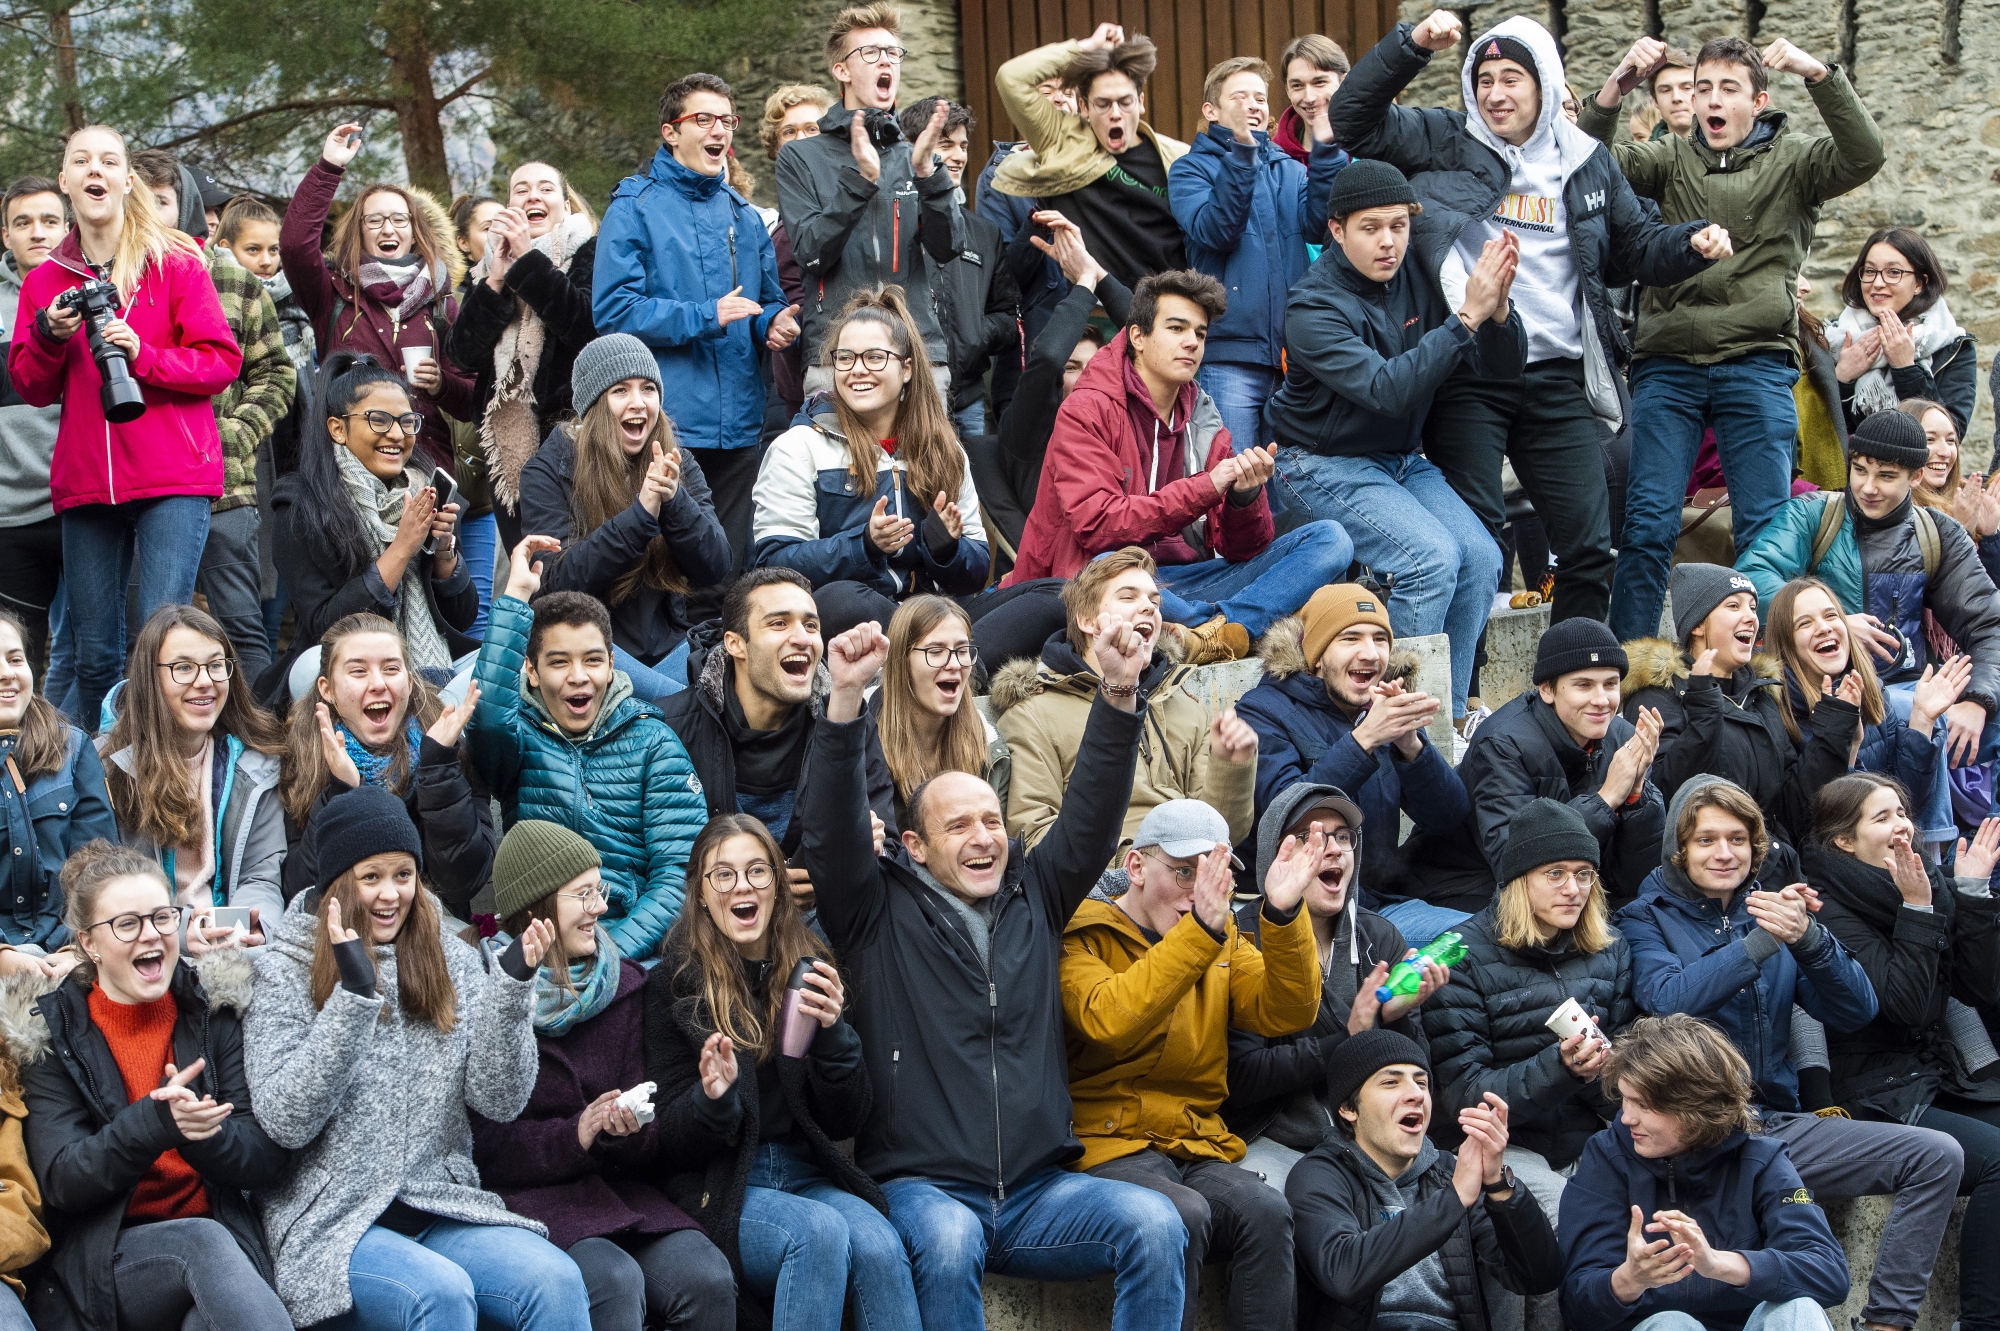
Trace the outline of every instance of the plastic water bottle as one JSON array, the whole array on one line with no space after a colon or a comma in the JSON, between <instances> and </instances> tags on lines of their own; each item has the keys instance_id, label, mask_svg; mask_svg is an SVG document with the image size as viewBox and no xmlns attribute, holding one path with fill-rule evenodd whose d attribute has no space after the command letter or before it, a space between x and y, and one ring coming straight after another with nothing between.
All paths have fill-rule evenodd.
<instances>
[{"instance_id":1,"label":"plastic water bottle","mask_svg":"<svg viewBox=\"0 0 2000 1331\"><path fill-rule=\"evenodd\" d=\"M1439 935L1417 952L1419 957L1398 962L1388 973L1385 983L1376 989L1377 1002L1386 1003L1399 996L1414 996L1419 992L1423 977L1419 963L1425 959L1447 968L1456 965L1465 957L1467 950L1460 933L1449 931Z\"/></svg>"}]
</instances>

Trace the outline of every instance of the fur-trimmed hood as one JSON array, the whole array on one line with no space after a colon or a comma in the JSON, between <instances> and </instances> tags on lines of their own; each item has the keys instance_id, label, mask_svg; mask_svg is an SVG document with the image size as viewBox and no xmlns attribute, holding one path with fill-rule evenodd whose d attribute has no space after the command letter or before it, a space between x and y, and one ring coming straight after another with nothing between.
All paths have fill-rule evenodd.
<instances>
[{"instance_id":1,"label":"fur-trimmed hood","mask_svg":"<svg viewBox=\"0 0 2000 1331\"><path fill-rule=\"evenodd\" d=\"M1655 688L1682 693L1691 672L1692 660L1679 645L1661 638L1643 638L1624 643L1629 666L1621 683L1621 703L1643 690ZM1757 652L1746 669L1753 687L1773 689L1775 697L1784 684L1780 661L1771 653Z\"/></svg>"},{"instance_id":2,"label":"fur-trimmed hood","mask_svg":"<svg viewBox=\"0 0 2000 1331\"><path fill-rule=\"evenodd\" d=\"M0 979L0 1043L17 1066L27 1067L41 1060L50 1050L52 1042L47 1021L36 1007L41 998L71 981L67 978L53 982L38 976L16 974ZM251 960L243 949L229 948L211 951L192 963L184 956L178 964L190 970L211 1014L228 1007L241 1016L250 1010L254 976ZM79 989L87 994L87 986L78 981Z\"/></svg>"},{"instance_id":3,"label":"fur-trimmed hood","mask_svg":"<svg viewBox=\"0 0 2000 1331\"><path fill-rule=\"evenodd\" d=\"M1265 679L1281 679L1292 675L1311 672L1311 664L1306 661L1303 649L1303 621L1297 614L1276 621L1256 642L1254 652L1263 662ZM1400 681L1413 688L1421 666L1421 657L1414 650L1393 648L1383 681Z\"/></svg>"},{"instance_id":4,"label":"fur-trimmed hood","mask_svg":"<svg viewBox=\"0 0 2000 1331\"><path fill-rule=\"evenodd\" d=\"M1049 688L1085 696L1096 689L1100 679L1068 642L1066 631L1060 631L1048 640L1039 659L1020 658L1009 662L992 676L988 694L995 718ZM1154 653L1140 680L1148 699L1181 682L1193 667L1183 667L1186 646L1175 633L1164 633L1155 645Z\"/></svg>"}]
</instances>

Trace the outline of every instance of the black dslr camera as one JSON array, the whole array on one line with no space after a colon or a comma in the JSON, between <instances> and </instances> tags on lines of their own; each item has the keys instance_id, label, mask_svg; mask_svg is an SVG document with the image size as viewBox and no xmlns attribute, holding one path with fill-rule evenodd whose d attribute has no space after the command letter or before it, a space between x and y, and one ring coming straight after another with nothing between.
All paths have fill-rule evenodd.
<instances>
[{"instance_id":1,"label":"black dslr camera","mask_svg":"<svg viewBox=\"0 0 2000 1331\"><path fill-rule=\"evenodd\" d=\"M116 286L103 280L92 280L58 295L52 303L56 307L81 316L91 353L103 379L100 397L106 419L113 423L127 423L140 417L146 409L141 388L131 374L127 355L123 349L104 338L105 323L117 314L119 302Z\"/></svg>"},{"instance_id":2,"label":"black dslr camera","mask_svg":"<svg viewBox=\"0 0 2000 1331\"><path fill-rule=\"evenodd\" d=\"M865 133L879 154L887 151L903 140L901 125L893 112L878 108L869 108L863 111Z\"/></svg>"}]
</instances>

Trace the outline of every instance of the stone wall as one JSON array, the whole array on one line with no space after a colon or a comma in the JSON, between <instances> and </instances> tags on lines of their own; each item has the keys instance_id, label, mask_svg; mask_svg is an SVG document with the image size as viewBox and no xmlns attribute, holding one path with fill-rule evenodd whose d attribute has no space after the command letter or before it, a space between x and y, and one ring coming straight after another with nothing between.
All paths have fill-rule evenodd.
<instances>
[{"instance_id":1,"label":"stone wall","mask_svg":"<svg viewBox=\"0 0 2000 1331\"><path fill-rule=\"evenodd\" d=\"M1872 229L1892 225L1915 228L1935 247L1946 269L1952 315L1978 338L1981 386L1978 407L1966 441L1968 460L1986 464L1995 435L1994 407L1986 383L2000 331L2000 69L2000 3L1995 0L1661 0L1643 6L1633 0L1547 0L1542 4L1492 3L1458 11L1474 35L1514 14L1528 15L1562 34L1571 84L1581 96L1591 96L1645 26L1645 9L1656 8L1662 37L1691 51L1709 37L1738 33L1763 43L1782 36L1830 63L1851 52L1851 77L1884 132L1889 160L1872 182L1824 208L1806 273L1816 289L1810 305L1825 318L1839 313L1839 282ZM1459 49L1435 62L1405 95L1410 104L1460 106ZM1784 75L1773 82L1774 103L1791 114L1793 131L1816 135L1824 130L1799 78ZM1429 0L1403 0L1402 17L1415 23L1435 7ZM1642 101L1638 93L1627 99L1628 112Z\"/></svg>"},{"instance_id":2,"label":"stone wall","mask_svg":"<svg viewBox=\"0 0 2000 1331\"><path fill-rule=\"evenodd\" d=\"M743 56L722 72L737 92L738 110L747 119L736 140L740 157L756 177L755 202L774 207L776 202L772 163L764 156L754 126L767 96L778 86L789 83L813 83L834 90L834 82L825 62L823 42L832 20L841 9L860 0L800 0L794 38L773 44L765 52ZM901 17L901 42L907 49L899 100L904 107L926 96L944 96L963 101L964 75L957 0L896 0Z\"/></svg>"}]
</instances>

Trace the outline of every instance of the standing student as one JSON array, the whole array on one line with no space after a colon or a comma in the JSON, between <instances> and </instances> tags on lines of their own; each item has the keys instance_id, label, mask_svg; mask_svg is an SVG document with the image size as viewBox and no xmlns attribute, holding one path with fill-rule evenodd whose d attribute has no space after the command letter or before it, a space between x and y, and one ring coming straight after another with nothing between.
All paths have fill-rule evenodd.
<instances>
[{"instance_id":1,"label":"standing student","mask_svg":"<svg viewBox=\"0 0 2000 1331\"><path fill-rule=\"evenodd\" d=\"M62 412L60 401L40 406L29 405L0 366L0 556L13 571L9 587L0 593L0 603L23 620L30 663L39 671L50 662L49 615L61 583L62 559L61 521L53 511L50 485L52 458ZM0 337L11 342L17 330L19 301L26 276L51 256L68 231L68 208L57 182L42 176L25 176L9 184L0 198L0 238L6 249L0 256Z\"/></svg>"},{"instance_id":2,"label":"standing student","mask_svg":"<svg viewBox=\"0 0 2000 1331\"><path fill-rule=\"evenodd\" d=\"M1005 743L975 705L972 694L980 663L968 612L948 598L926 594L902 603L888 626L889 652L880 687L869 701L884 757L895 785L895 820L898 827L908 826L908 801L917 789L941 772L956 770L980 776L999 793L1004 808L1010 783L1011 757Z\"/></svg>"},{"instance_id":3,"label":"standing student","mask_svg":"<svg viewBox=\"0 0 2000 1331\"><path fill-rule=\"evenodd\" d=\"M117 680L124 657L128 582L137 560L139 615L150 616L160 605L190 602L209 523L209 504L222 493L223 465L212 400L237 377L243 361L194 242L161 223L152 197L134 183L122 137L108 127L92 125L69 135L59 182L75 216L75 228L23 282L8 361L13 388L30 405L64 404L50 474L54 508L63 515L64 577L77 653L78 722L94 733L100 704ZM78 310L57 308L55 297L93 280L108 280L117 294L103 333L108 344L123 351L147 407L139 418L116 426L108 420L99 394L103 384Z\"/></svg>"},{"instance_id":4,"label":"standing student","mask_svg":"<svg viewBox=\"0 0 2000 1331\"><path fill-rule=\"evenodd\" d=\"M591 1331L641 1331L648 1322L671 1331L728 1331L735 1326L736 1291L729 1264L717 1247L655 1182L668 1150L663 1124L640 1122L634 1110L617 1102L645 1080L643 1029L647 972L635 960L623 958L599 922L607 908L597 852L581 838L555 824L526 819L510 829L496 862L495 906L503 927L495 944L505 947L540 920L554 931L536 974L533 1023L539 1058L533 1093L518 1118L506 1123L472 1114L473 1162L510 1210L545 1224L551 1240L577 1263L589 1297Z\"/></svg>"},{"instance_id":5,"label":"standing student","mask_svg":"<svg viewBox=\"0 0 2000 1331\"><path fill-rule=\"evenodd\" d=\"M43 993L9 1042L21 1065L31 1189L39 1183L54 1244L53 1257L38 1270L29 1296L36 1326L46 1331L173 1331L191 1325L281 1331L293 1324L273 1288L265 1235L246 1193L283 1185L292 1177L288 1152L271 1137L248 1088L244 1017L252 1002L249 965L234 951L212 953L197 965L182 964L178 932L184 915L161 868L140 852L98 840L80 849L63 871L67 918L84 958L60 985Z\"/></svg>"},{"instance_id":6,"label":"standing student","mask_svg":"<svg viewBox=\"0 0 2000 1331\"><path fill-rule=\"evenodd\" d=\"M258 1197L280 1295L295 1322L352 1331L386 1331L415 1324L468 1325L480 1314L511 1331L586 1331L588 1299L576 1264L545 1240L541 1224L510 1212L481 1182L472 1158L471 1113L506 1122L522 1112L533 1090L538 1063L532 1023L533 977L555 932L538 920L499 958L464 942L420 881L421 840L394 794L364 786L326 805L315 829L325 887L298 897L256 957L255 996L244 1029L245 1060L263 1128L297 1156L292 1172Z\"/></svg>"},{"instance_id":7,"label":"standing student","mask_svg":"<svg viewBox=\"0 0 2000 1331\"><path fill-rule=\"evenodd\" d=\"M1976 338L1956 323L1944 298L1949 285L1945 273L1929 243L1916 231L1894 226L1871 232L1842 282L1844 309L1826 333L1837 358L1836 370L1845 422L1851 431L1863 417L1914 398L1943 403L1958 431L1967 429L1977 396Z\"/></svg>"},{"instance_id":8,"label":"standing student","mask_svg":"<svg viewBox=\"0 0 2000 1331\"><path fill-rule=\"evenodd\" d=\"M1680 48L1667 46L1661 54L1652 74L1643 81L1647 98L1658 118L1647 138L1658 139L1670 134L1687 140L1693 132L1695 116L1695 62L1693 56Z\"/></svg>"},{"instance_id":9,"label":"standing student","mask_svg":"<svg viewBox=\"0 0 2000 1331\"><path fill-rule=\"evenodd\" d=\"M1333 94L1352 68L1344 49L1323 34L1311 33L1295 37L1284 46L1277 69L1288 103L1277 119L1272 134L1272 142L1302 166L1311 164L1313 150L1332 139L1332 130L1325 116Z\"/></svg>"}]
</instances>

